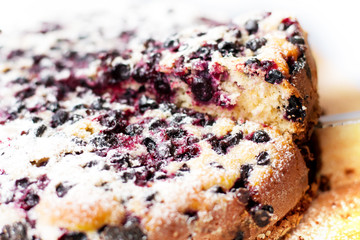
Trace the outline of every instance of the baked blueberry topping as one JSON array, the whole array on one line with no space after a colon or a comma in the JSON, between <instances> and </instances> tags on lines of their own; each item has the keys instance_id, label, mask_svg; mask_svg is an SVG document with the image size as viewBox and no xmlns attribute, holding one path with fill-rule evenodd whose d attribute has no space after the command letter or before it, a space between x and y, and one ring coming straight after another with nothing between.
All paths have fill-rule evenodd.
<instances>
[{"instance_id":1,"label":"baked blueberry topping","mask_svg":"<svg viewBox=\"0 0 360 240\"><path fill-rule=\"evenodd\" d=\"M54 128L65 123L68 119L69 115L68 112L67 112L63 110L59 110L52 116L52 120L51 123L50 122L52 128Z\"/></svg>"},{"instance_id":2,"label":"baked blueberry topping","mask_svg":"<svg viewBox=\"0 0 360 240\"><path fill-rule=\"evenodd\" d=\"M210 191L214 193L221 194L225 194L226 193L222 187L220 186L215 186L211 188L210 187Z\"/></svg>"},{"instance_id":3,"label":"baked blueberry topping","mask_svg":"<svg viewBox=\"0 0 360 240\"><path fill-rule=\"evenodd\" d=\"M186 163L184 163L179 169L179 171L185 172L189 172L190 170L190 169Z\"/></svg>"},{"instance_id":4,"label":"baked blueberry topping","mask_svg":"<svg viewBox=\"0 0 360 240\"><path fill-rule=\"evenodd\" d=\"M193 59L200 58L201 60L210 61L212 58L211 54L215 47L211 45L206 45L202 46L196 51L191 54L190 53L189 59Z\"/></svg>"},{"instance_id":5,"label":"baked blueberry topping","mask_svg":"<svg viewBox=\"0 0 360 240\"><path fill-rule=\"evenodd\" d=\"M36 129L35 134L36 137L41 137L47 128L45 125L41 125Z\"/></svg>"},{"instance_id":6,"label":"baked blueberry topping","mask_svg":"<svg viewBox=\"0 0 360 240\"><path fill-rule=\"evenodd\" d=\"M101 234L101 239L108 240L140 240L147 239L146 235L144 233L141 229L137 220L132 220L134 221L127 221L124 226L120 227L116 226L105 226L102 230L100 236Z\"/></svg>"},{"instance_id":7,"label":"baked blueberry topping","mask_svg":"<svg viewBox=\"0 0 360 240\"><path fill-rule=\"evenodd\" d=\"M130 78L130 67L131 66L120 63L121 64L118 64L111 70L111 74L112 78L110 81L110 83L115 84L128 79Z\"/></svg>"},{"instance_id":8,"label":"baked blueberry topping","mask_svg":"<svg viewBox=\"0 0 360 240\"><path fill-rule=\"evenodd\" d=\"M114 134L108 133L106 134L102 133L104 134L100 134L92 138L90 141L95 147L99 149L108 148L115 146L118 144L118 139L116 135Z\"/></svg>"},{"instance_id":9,"label":"baked blueberry topping","mask_svg":"<svg viewBox=\"0 0 360 240\"><path fill-rule=\"evenodd\" d=\"M237 42L227 42L223 41L218 44L218 48L222 56L227 56L225 55L232 54L233 56L237 56L237 54L243 50L243 46L241 45Z\"/></svg>"},{"instance_id":10,"label":"baked blueberry topping","mask_svg":"<svg viewBox=\"0 0 360 240\"><path fill-rule=\"evenodd\" d=\"M205 102L210 101L213 96L214 90L212 86L211 79L204 77L194 77L194 78L191 85L191 90L196 100Z\"/></svg>"},{"instance_id":11,"label":"baked blueberry topping","mask_svg":"<svg viewBox=\"0 0 360 240\"><path fill-rule=\"evenodd\" d=\"M282 73L278 70L277 69L273 69L271 70L267 73L265 77L265 81L272 84L277 84L281 83L284 77Z\"/></svg>"},{"instance_id":12,"label":"baked blueberry topping","mask_svg":"<svg viewBox=\"0 0 360 240\"><path fill-rule=\"evenodd\" d=\"M85 233L77 232L71 232L69 233L64 234L57 240L86 240L88 239Z\"/></svg>"},{"instance_id":13,"label":"baked blueberry topping","mask_svg":"<svg viewBox=\"0 0 360 240\"><path fill-rule=\"evenodd\" d=\"M256 58L251 58L249 59L245 62L245 66L254 67L259 67L261 66L261 62Z\"/></svg>"},{"instance_id":14,"label":"baked blueberry topping","mask_svg":"<svg viewBox=\"0 0 360 240\"><path fill-rule=\"evenodd\" d=\"M159 128L163 128L167 127L167 125L166 121L162 119L157 119L159 120L156 120L150 123L149 128L149 130L155 130Z\"/></svg>"},{"instance_id":15,"label":"baked blueberry topping","mask_svg":"<svg viewBox=\"0 0 360 240\"><path fill-rule=\"evenodd\" d=\"M253 169L252 165L248 164L245 164L241 166L240 171L240 175L238 179L235 182L231 189L233 191L240 188L245 188L245 186L248 182L248 178L250 174Z\"/></svg>"},{"instance_id":16,"label":"baked blueberry topping","mask_svg":"<svg viewBox=\"0 0 360 240\"><path fill-rule=\"evenodd\" d=\"M165 75L163 74L158 74L156 78L154 80L154 87L156 91L160 94L164 94L166 95L171 93L171 88L169 82L169 81Z\"/></svg>"},{"instance_id":17,"label":"baked blueberry topping","mask_svg":"<svg viewBox=\"0 0 360 240\"><path fill-rule=\"evenodd\" d=\"M27 228L25 224L20 222L16 222L11 225L5 225L2 229L0 233L0 240L25 240L29 239L27 236Z\"/></svg>"},{"instance_id":18,"label":"baked blueberry topping","mask_svg":"<svg viewBox=\"0 0 360 240\"><path fill-rule=\"evenodd\" d=\"M258 50L260 48L266 44L267 40L264 38L254 38L256 39L252 39L246 42L246 48L247 48L253 51L254 52Z\"/></svg>"},{"instance_id":19,"label":"baked blueberry topping","mask_svg":"<svg viewBox=\"0 0 360 240\"><path fill-rule=\"evenodd\" d=\"M35 89L31 87L28 87L24 89L15 93L15 97L19 98L20 100L24 100L34 95L35 93Z\"/></svg>"},{"instance_id":20,"label":"baked blueberry topping","mask_svg":"<svg viewBox=\"0 0 360 240\"><path fill-rule=\"evenodd\" d=\"M257 143L264 143L269 141L270 139L269 135L263 130L259 130L255 132L254 132L252 137L251 140Z\"/></svg>"},{"instance_id":21,"label":"baked blueberry topping","mask_svg":"<svg viewBox=\"0 0 360 240\"><path fill-rule=\"evenodd\" d=\"M175 127L171 127L166 130L166 135L170 138L179 138L183 137L186 133L186 131L180 128Z\"/></svg>"},{"instance_id":22,"label":"baked blueberry topping","mask_svg":"<svg viewBox=\"0 0 360 240\"><path fill-rule=\"evenodd\" d=\"M100 97L96 99L90 106L90 108L96 110L100 110L104 109L103 106L106 101L102 98Z\"/></svg>"},{"instance_id":23,"label":"baked blueberry topping","mask_svg":"<svg viewBox=\"0 0 360 240\"><path fill-rule=\"evenodd\" d=\"M257 165L268 165L270 162L270 155L265 151L263 151L259 153L256 157Z\"/></svg>"},{"instance_id":24,"label":"baked blueberry topping","mask_svg":"<svg viewBox=\"0 0 360 240\"><path fill-rule=\"evenodd\" d=\"M141 125L137 124L132 124L128 125L125 129L125 134L132 136L139 135L142 133L143 129L143 127Z\"/></svg>"},{"instance_id":25,"label":"baked blueberry topping","mask_svg":"<svg viewBox=\"0 0 360 240\"><path fill-rule=\"evenodd\" d=\"M198 220L199 216L198 218L198 212L193 210L188 210L184 212L184 215L188 216L188 221L190 222Z\"/></svg>"},{"instance_id":26,"label":"baked blueberry topping","mask_svg":"<svg viewBox=\"0 0 360 240\"><path fill-rule=\"evenodd\" d=\"M20 206L22 208L25 210L29 210L35 206L39 203L40 199L38 195L33 193L31 191L27 193L19 200Z\"/></svg>"},{"instance_id":27,"label":"baked blueberry topping","mask_svg":"<svg viewBox=\"0 0 360 240\"><path fill-rule=\"evenodd\" d=\"M249 35L256 33L258 30L258 21L256 20L250 19L252 20L248 20L245 24L245 28L248 32Z\"/></svg>"},{"instance_id":28,"label":"baked blueberry topping","mask_svg":"<svg viewBox=\"0 0 360 240\"><path fill-rule=\"evenodd\" d=\"M296 35L289 38L289 40L290 42L297 45L301 45L305 44L305 42L304 38L298 35Z\"/></svg>"},{"instance_id":29,"label":"baked blueberry topping","mask_svg":"<svg viewBox=\"0 0 360 240\"><path fill-rule=\"evenodd\" d=\"M141 64L143 65L139 65L135 66L135 67L132 73L132 78L136 81L140 83L144 83L148 81L149 80L150 70L150 66L149 68L148 64Z\"/></svg>"},{"instance_id":30,"label":"baked blueberry topping","mask_svg":"<svg viewBox=\"0 0 360 240\"><path fill-rule=\"evenodd\" d=\"M61 183L57 185L55 191L56 189L56 195L60 198L64 197L73 186L69 185L66 182L65 184Z\"/></svg>"},{"instance_id":31,"label":"baked blueberry topping","mask_svg":"<svg viewBox=\"0 0 360 240\"><path fill-rule=\"evenodd\" d=\"M139 101L139 111L142 113L149 109L154 109L158 108L158 103L154 100L145 96L142 96Z\"/></svg>"},{"instance_id":32,"label":"baked blueberry topping","mask_svg":"<svg viewBox=\"0 0 360 240\"><path fill-rule=\"evenodd\" d=\"M269 205L265 205L261 207L259 205L257 206L256 206L250 210L252 217L252 218L257 225L257 226L261 227L265 227L266 226L270 223L271 215L274 211L274 209Z\"/></svg>"},{"instance_id":33,"label":"baked blueberry topping","mask_svg":"<svg viewBox=\"0 0 360 240\"><path fill-rule=\"evenodd\" d=\"M22 178L15 181L15 186L19 188L26 189L30 184L29 180L26 176L25 178Z\"/></svg>"},{"instance_id":34,"label":"baked blueberry topping","mask_svg":"<svg viewBox=\"0 0 360 240\"><path fill-rule=\"evenodd\" d=\"M144 139L142 143L146 146L147 150L149 153L153 153L154 152L156 148L156 144L155 141L148 137Z\"/></svg>"},{"instance_id":35,"label":"baked blueberry topping","mask_svg":"<svg viewBox=\"0 0 360 240\"><path fill-rule=\"evenodd\" d=\"M300 98L295 97L293 94L288 100L288 105L286 108L286 112L285 117L289 120L293 121L297 121L302 122L304 119L306 115L306 111L303 108L302 103L302 99Z\"/></svg>"}]
</instances>

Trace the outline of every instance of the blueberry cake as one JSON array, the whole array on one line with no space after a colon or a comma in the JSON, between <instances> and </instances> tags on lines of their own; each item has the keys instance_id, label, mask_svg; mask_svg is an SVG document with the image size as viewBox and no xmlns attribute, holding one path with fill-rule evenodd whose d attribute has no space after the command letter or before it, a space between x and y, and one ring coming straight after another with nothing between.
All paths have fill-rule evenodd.
<instances>
[{"instance_id":1,"label":"blueberry cake","mask_svg":"<svg viewBox=\"0 0 360 240\"><path fill-rule=\"evenodd\" d=\"M1 53L0 106L0 239L56 239L61 240L82 239L252 239L279 236L274 226L299 203L308 188L308 168L298 145L307 141L318 115L315 67L304 34L295 18L266 13L226 24L213 25L184 31L165 40L147 39L142 45L134 44L136 32L124 32L116 39L103 39L99 36L82 36L75 39L67 35L66 29L59 25L50 25L40 31L30 34L37 46L14 49L3 48Z\"/></svg>"}]
</instances>

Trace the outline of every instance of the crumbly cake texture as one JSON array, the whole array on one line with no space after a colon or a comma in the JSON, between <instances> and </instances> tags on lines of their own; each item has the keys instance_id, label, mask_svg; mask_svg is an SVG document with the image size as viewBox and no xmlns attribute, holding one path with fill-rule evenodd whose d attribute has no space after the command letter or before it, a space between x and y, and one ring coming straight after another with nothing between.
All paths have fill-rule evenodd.
<instances>
[{"instance_id":1,"label":"crumbly cake texture","mask_svg":"<svg viewBox=\"0 0 360 240\"><path fill-rule=\"evenodd\" d=\"M305 35L295 18L267 13L215 26L198 27L172 36L164 41L149 39L141 46L132 44L131 39L136 32L123 32L116 40L102 41L101 36L82 36L75 40L59 25L49 25L39 33L32 33L33 40L45 39L39 48L4 49L1 56L3 64L0 85L0 196L0 239L216 239L252 239L265 232L297 205L308 187L308 168L296 144L306 141L318 116L315 66L308 47Z\"/></svg>"}]
</instances>

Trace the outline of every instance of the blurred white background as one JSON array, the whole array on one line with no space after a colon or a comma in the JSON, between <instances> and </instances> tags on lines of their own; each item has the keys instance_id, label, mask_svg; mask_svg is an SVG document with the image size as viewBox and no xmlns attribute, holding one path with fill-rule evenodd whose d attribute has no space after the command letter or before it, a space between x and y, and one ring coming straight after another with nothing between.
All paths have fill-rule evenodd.
<instances>
[{"instance_id":1,"label":"blurred white background","mask_svg":"<svg viewBox=\"0 0 360 240\"><path fill-rule=\"evenodd\" d=\"M285 11L297 16L304 29L308 32L311 46L317 60L320 83L320 95L323 90L328 93L327 88L336 89L340 86L345 85L351 88L358 88L360 97L360 78L358 57L360 56L360 26L359 2L354 0L332 1L300 0L302 1L278 0L271 1L263 0L248 0L244 1L236 0L209 0L205 1L187 0L175 1L157 0L153 1L139 0L104 0L100 1L78 0L49 1L43 0L12 0L10 1L3 1L0 10L0 27L3 37L14 34L17 32L32 28L41 21L57 21L70 23L79 18L88 21L89 25L96 24L105 28L128 28L135 27L140 24L144 32L149 29L154 33L159 32L174 31L174 28L169 29L174 23L178 26L187 25L194 21L194 16L204 16L217 19L228 19L248 11ZM102 17L103 21L93 21L94 14Z\"/></svg>"}]
</instances>

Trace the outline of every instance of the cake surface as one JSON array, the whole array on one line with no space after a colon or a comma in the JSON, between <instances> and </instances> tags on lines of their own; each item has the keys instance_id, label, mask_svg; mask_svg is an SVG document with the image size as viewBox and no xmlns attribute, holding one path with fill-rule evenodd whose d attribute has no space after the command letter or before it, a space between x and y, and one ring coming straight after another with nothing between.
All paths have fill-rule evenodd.
<instances>
[{"instance_id":1,"label":"cake surface","mask_svg":"<svg viewBox=\"0 0 360 240\"><path fill-rule=\"evenodd\" d=\"M179 33L164 41L149 39L141 46L130 48L131 43L123 37L110 43L116 47L104 50L106 43L92 38L69 39L60 25L41 35L49 40L48 47L40 53L36 48L18 49L5 49L1 56L4 66L0 82L0 216L0 239L206 239L254 239L284 217L300 201L308 187L308 169L297 145L306 141L318 116L316 85L316 70L303 32L295 18L276 16L268 13L225 25L201 27Z\"/></svg>"}]
</instances>

